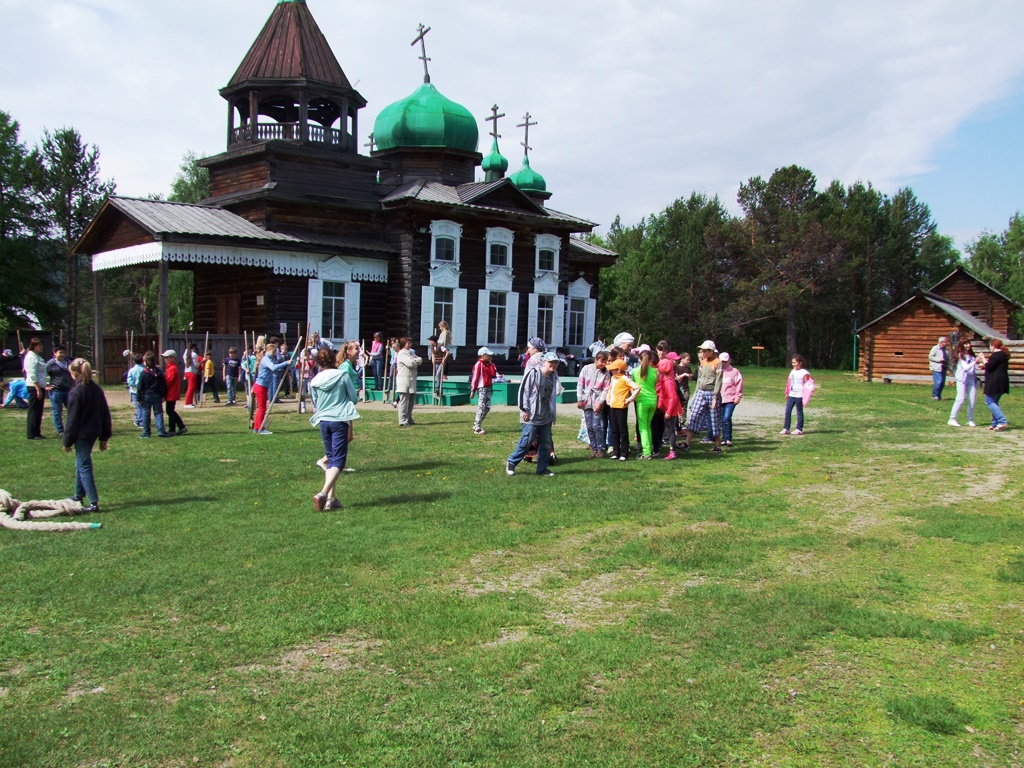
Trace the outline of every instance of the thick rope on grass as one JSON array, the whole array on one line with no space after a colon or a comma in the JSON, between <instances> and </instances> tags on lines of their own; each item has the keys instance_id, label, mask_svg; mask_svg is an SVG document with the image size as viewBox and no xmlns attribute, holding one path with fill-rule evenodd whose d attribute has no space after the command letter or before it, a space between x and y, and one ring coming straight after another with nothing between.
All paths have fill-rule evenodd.
<instances>
[{"instance_id":1,"label":"thick rope on grass","mask_svg":"<svg viewBox=\"0 0 1024 768\"><path fill-rule=\"evenodd\" d=\"M32 501L20 502L4 490L0 488L0 526L15 530L48 531L67 531L97 529L101 527L102 523L72 522L48 522L47 519L59 516L75 516L83 513L83 507L81 503L72 499Z\"/></svg>"}]
</instances>

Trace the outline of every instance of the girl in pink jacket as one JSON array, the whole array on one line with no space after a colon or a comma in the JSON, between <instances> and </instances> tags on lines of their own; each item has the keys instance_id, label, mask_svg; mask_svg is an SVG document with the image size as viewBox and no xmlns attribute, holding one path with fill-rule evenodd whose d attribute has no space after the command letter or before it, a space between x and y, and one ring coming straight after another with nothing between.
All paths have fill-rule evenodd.
<instances>
[{"instance_id":1,"label":"girl in pink jacket","mask_svg":"<svg viewBox=\"0 0 1024 768\"><path fill-rule=\"evenodd\" d=\"M728 446L733 446L732 438L733 424L732 420L733 412L743 396L743 380L740 371L731 364L731 357L728 353L724 352L719 356L723 366L721 395L722 413L723 445Z\"/></svg>"},{"instance_id":2,"label":"girl in pink jacket","mask_svg":"<svg viewBox=\"0 0 1024 768\"><path fill-rule=\"evenodd\" d=\"M676 452L677 417L686 412L684 408L675 379L675 363L671 359L665 358L660 361L657 366L659 374L656 384L657 398L657 409L664 413L664 439L669 442L671 448L665 460L672 460L676 458Z\"/></svg>"}]
</instances>

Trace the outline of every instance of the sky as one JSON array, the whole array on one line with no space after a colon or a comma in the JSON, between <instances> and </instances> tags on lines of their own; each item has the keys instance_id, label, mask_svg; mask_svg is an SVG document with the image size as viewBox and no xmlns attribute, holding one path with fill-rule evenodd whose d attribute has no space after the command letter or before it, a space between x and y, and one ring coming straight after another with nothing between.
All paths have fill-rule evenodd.
<instances>
[{"instance_id":1,"label":"sky","mask_svg":"<svg viewBox=\"0 0 1024 768\"><path fill-rule=\"evenodd\" d=\"M813 171L822 190L832 180L869 182L887 194L908 186L929 206L940 230L962 248L984 231L999 232L1024 204L1024 45L1024 4L1016 0L864 0L852 4L815 0L527 0L504 4L443 0L308 0L308 5L350 81L369 103L359 116L363 144L382 108L412 93L423 80L418 46L411 47L419 22L431 27L426 44L433 85L478 117L481 152L488 152L491 104L508 116L499 123L501 149L514 172L521 164L522 116L528 111L539 124L530 128L531 166L547 179L551 207L589 219L605 232L617 214L629 226L695 191L718 197L734 213L740 183L795 163ZM214 155L226 149L227 109L217 90L226 85L276 4L276 0L0 0L0 107L21 124L21 139L33 146L46 130L71 125L100 150L102 173L125 196L166 195L185 150Z\"/></svg>"}]
</instances>

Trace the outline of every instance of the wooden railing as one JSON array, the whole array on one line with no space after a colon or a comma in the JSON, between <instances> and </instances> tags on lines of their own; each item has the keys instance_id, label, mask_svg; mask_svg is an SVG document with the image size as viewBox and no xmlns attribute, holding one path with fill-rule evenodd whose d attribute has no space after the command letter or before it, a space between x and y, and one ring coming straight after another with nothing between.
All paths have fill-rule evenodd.
<instances>
[{"instance_id":1,"label":"wooden railing","mask_svg":"<svg viewBox=\"0 0 1024 768\"><path fill-rule=\"evenodd\" d=\"M254 141L282 140L295 141L302 140L300 123L274 123L257 123L255 127L255 137L251 126L247 124L234 129L231 133L231 144ZM327 128L314 124L308 124L306 141L328 144L338 146L342 140L342 135L340 129Z\"/></svg>"}]
</instances>

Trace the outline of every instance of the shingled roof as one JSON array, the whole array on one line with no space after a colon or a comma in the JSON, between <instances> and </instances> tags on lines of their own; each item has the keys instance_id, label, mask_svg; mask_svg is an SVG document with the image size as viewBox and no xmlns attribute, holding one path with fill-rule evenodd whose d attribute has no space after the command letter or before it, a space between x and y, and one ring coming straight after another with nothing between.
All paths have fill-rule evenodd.
<instances>
[{"instance_id":1,"label":"shingled roof","mask_svg":"<svg viewBox=\"0 0 1024 768\"><path fill-rule=\"evenodd\" d=\"M305 2L278 2L261 32L224 90L228 90L247 82L273 80L305 80L351 90L351 85Z\"/></svg>"}]
</instances>

